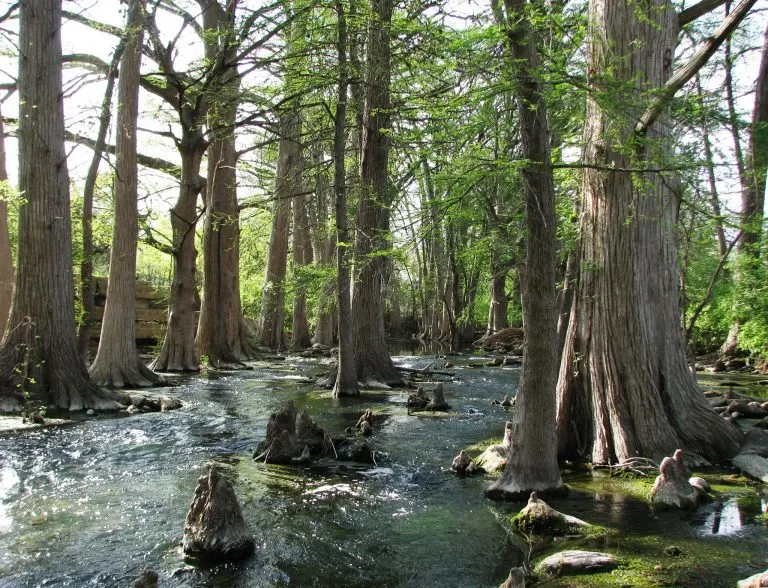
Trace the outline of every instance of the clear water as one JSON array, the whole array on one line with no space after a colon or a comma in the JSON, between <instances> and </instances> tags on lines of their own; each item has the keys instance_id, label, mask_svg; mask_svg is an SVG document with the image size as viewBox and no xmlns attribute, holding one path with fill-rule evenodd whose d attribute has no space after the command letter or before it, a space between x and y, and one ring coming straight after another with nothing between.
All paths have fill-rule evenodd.
<instances>
[{"instance_id":1,"label":"clear water","mask_svg":"<svg viewBox=\"0 0 768 588\"><path fill-rule=\"evenodd\" d=\"M257 365L253 371L193 378L167 392L184 400L182 410L114 419L94 419L69 427L34 431L0 439L0 587L129 586L146 566L159 572L162 586L202 587L307 586L497 586L524 557L496 512L516 509L511 505L496 505L482 496L487 479L454 477L449 463L459 450L477 441L501 436L508 413L490 402L516 390L519 372L513 368L470 368L480 357L452 357L457 377L445 384L446 398L457 414L444 418L411 416L405 411L405 391L380 392L353 399L335 400L306 380L320 369L316 361L291 358L284 363ZM328 459L305 469L265 466L251 461L251 452L264 435L268 415L289 398L333 434L353 424L364 409L388 413L377 425L371 442L380 455L377 465L341 465ZM256 555L240 563L207 568L186 565L179 548L185 517L198 478L212 461L223 465L233 478L258 547ZM573 494L555 507L594 522L634 529L639 523L658 533L658 525L675 525L679 532L695 535L710 524L706 508L693 519L653 519L644 505L607 496ZM398 364L419 368L436 361L434 356L398 356Z\"/></svg>"}]
</instances>

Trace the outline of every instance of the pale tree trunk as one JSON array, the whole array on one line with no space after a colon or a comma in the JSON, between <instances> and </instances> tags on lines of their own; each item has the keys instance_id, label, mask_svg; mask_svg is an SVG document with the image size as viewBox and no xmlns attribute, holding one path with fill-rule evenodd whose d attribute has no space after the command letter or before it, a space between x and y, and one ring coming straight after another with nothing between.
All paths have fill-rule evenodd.
<instances>
[{"instance_id":1,"label":"pale tree trunk","mask_svg":"<svg viewBox=\"0 0 768 588\"><path fill-rule=\"evenodd\" d=\"M100 388L91 382L76 346L69 183L64 142L64 120L62 99L61 0L28 0L20 3L19 74L18 82L20 103L19 122L19 189L26 197L19 213L19 241L15 285L8 326L0 346L0 410L20 410L28 400L67 410L120 408L115 394Z\"/></svg>"},{"instance_id":2,"label":"pale tree trunk","mask_svg":"<svg viewBox=\"0 0 768 588\"><path fill-rule=\"evenodd\" d=\"M298 171L301 156L300 137L300 122L298 110L298 100L294 99L285 111L281 113L280 128L281 136L278 148L278 159L272 215L272 225L267 256L267 264L262 295L262 305L259 324L259 342L266 347L278 349L284 347L285 299L285 284L292 199L300 183Z\"/></svg>"},{"instance_id":3,"label":"pale tree trunk","mask_svg":"<svg viewBox=\"0 0 768 588\"><path fill-rule=\"evenodd\" d=\"M7 201L0 197L0 333L4 333L10 309L14 282L14 272L8 225L8 214ZM2 115L0 113L0 182L8 182L8 177L6 162L5 137Z\"/></svg>"},{"instance_id":4,"label":"pale tree trunk","mask_svg":"<svg viewBox=\"0 0 768 588\"><path fill-rule=\"evenodd\" d=\"M337 253L337 285L339 340L339 351L337 373L333 391L334 397L355 396L359 395L358 382L355 361L356 334L352 324L352 304L350 288L350 271L346 253L349 236L347 220L347 201L345 163L346 132L345 127L346 109L348 96L347 39L346 17L342 0L335 0L337 19L338 86L336 111L334 119L334 186Z\"/></svg>"},{"instance_id":5,"label":"pale tree trunk","mask_svg":"<svg viewBox=\"0 0 768 588\"><path fill-rule=\"evenodd\" d=\"M530 162L522 171L525 198L526 234L526 263L521 266L524 324L537 326L525 329L522 367L506 467L501 477L488 488L487 495L517 500L525 498L532 492L560 492L563 488L558 466L554 428L555 422L557 371L556 343L557 329L556 257L557 249L555 199L546 109L537 75L538 57L534 33L527 26L523 15L526 5L525 0L505 0L508 45L517 84L517 108L523 158Z\"/></svg>"},{"instance_id":6,"label":"pale tree trunk","mask_svg":"<svg viewBox=\"0 0 768 588\"><path fill-rule=\"evenodd\" d=\"M93 278L94 258L93 238L92 229L94 195L99 169L106 143L106 138L111 118L113 93L118 70L118 65L124 52L127 38L124 36L118 44L113 55L107 75L107 82L100 113L98 134L95 142L93 156L85 180L83 191L82 230L82 254L80 282L80 291L83 308L77 338L79 351L87 367L90 341L90 332L93 321L95 309L95 283Z\"/></svg>"},{"instance_id":7,"label":"pale tree trunk","mask_svg":"<svg viewBox=\"0 0 768 588\"><path fill-rule=\"evenodd\" d=\"M235 3L229 3L226 10L214 0L197 0L203 10L203 21L206 32L206 57L218 70L215 89L208 111L209 126L213 139L208 151L208 170L206 208L203 241L204 262L202 303L196 342L198 354L206 357L212 366L238 364L255 356L255 350L249 341L242 315L239 280L239 211L237 199L237 159L234 130L236 122L240 79L235 62L235 51L232 46L235 22Z\"/></svg>"},{"instance_id":8,"label":"pale tree trunk","mask_svg":"<svg viewBox=\"0 0 768 588\"><path fill-rule=\"evenodd\" d=\"M612 71L616 87L604 87L600 78L590 79L594 96L609 91L622 108L617 111L590 96L584 131L584 164L579 276L559 377L557 426L559 450L562 455L581 453L596 463L616 463L639 455L659 460L681 447L693 456L727 457L737 450L740 434L711 409L688 369L679 321L676 234L679 198L674 189L675 174L643 173L606 170L665 166L670 147L668 122L661 117L640 134L635 129L647 104L670 77L678 29L678 18L668 0L652 0L641 13L634 5L603 0L590 1L590 72ZM629 94L616 96L629 83L635 90ZM627 144L636 144L636 155L628 155Z\"/></svg>"},{"instance_id":9,"label":"pale tree trunk","mask_svg":"<svg viewBox=\"0 0 768 588\"><path fill-rule=\"evenodd\" d=\"M199 371L199 357L195 344L197 297L195 232L198 219L197 200L203 186L200 180L201 161L207 145L200 130L190 131L183 135L179 148L181 159L181 179L178 199L170 213L172 232L172 281L170 290L167 329L160 352L151 367L159 371ZM186 129L194 128L184 125Z\"/></svg>"},{"instance_id":10,"label":"pale tree trunk","mask_svg":"<svg viewBox=\"0 0 768 588\"><path fill-rule=\"evenodd\" d=\"M355 240L355 263L357 274L354 284L352 307L356 346L355 361L358 379L363 382L372 379L398 385L402 384L402 378L393 365L386 342L383 311L383 297L386 262L382 251L390 247L389 220L389 206L391 202L388 173L389 160L390 100L390 31L393 6L392 0L370 0L371 20L369 27L366 64L365 102L362 133L361 180Z\"/></svg>"},{"instance_id":11,"label":"pale tree trunk","mask_svg":"<svg viewBox=\"0 0 768 588\"><path fill-rule=\"evenodd\" d=\"M118 387L148 386L159 383L162 379L145 365L139 356L135 340L136 318L136 262L138 238L138 209L137 124L139 109L139 84L146 0L132 0L129 6L126 27L127 42L120 70L118 98L115 186L115 206L107 294L98 349L89 371L92 380L102 386Z\"/></svg>"}]
</instances>

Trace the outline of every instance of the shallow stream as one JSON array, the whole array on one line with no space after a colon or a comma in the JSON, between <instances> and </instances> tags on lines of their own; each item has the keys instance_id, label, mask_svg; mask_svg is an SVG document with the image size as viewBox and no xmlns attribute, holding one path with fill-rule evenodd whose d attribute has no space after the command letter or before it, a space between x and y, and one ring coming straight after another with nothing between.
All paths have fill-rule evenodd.
<instances>
[{"instance_id":1,"label":"shallow stream","mask_svg":"<svg viewBox=\"0 0 768 588\"><path fill-rule=\"evenodd\" d=\"M508 413L490 402L516 390L519 368L469 367L482 357L450 356L456 376L445 383L446 399L456 412L447 418L408 415L403 390L365 393L358 399L335 400L311 384L309 377L320 369L317 360L289 357L285 362L257 363L252 371L197 376L166 392L183 400L184 408L173 412L142 414L124 418L90 419L72 426L37 430L0 438L0 587L129 586L146 566L158 571L163 587L345 586L498 586L512 566L521 564L524 555L500 513L515 512L521 505L495 504L482 496L488 479L454 477L449 464L461 448L501 435ZM734 501L726 502L718 514L710 505L693 515L653 514L643 503L600 492L581 474L571 476L580 490L552 505L569 514L631 533L663 534L672 540L691 539L745 551L743 575L754 573L768 547L765 527L744 515ZM253 463L250 453L264 436L268 415L288 399L309 411L314 420L334 435L351 425L367 407L386 416L376 423L371 443L380 456L375 466L340 464L329 460L307 468L285 468ZM184 521L198 478L212 461L223 465L231 475L259 549L245 562L209 568L188 566L179 550ZM436 361L434 356L401 355L395 359L398 365L420 368Z\"/></svg>"}]
</instances>

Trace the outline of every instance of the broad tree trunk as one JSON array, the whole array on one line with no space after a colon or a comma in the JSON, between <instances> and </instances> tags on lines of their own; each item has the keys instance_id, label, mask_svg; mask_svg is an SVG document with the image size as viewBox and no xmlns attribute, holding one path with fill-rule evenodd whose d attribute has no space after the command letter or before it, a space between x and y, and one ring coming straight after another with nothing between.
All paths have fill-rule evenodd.
<instances>
[{"instance_id":1,"label":"broad tree trunk","mask_svg":"<svg viewBox=\"0 0 768 588\"><path fill-rule=\"evenodd\" d=\"M347 203L345 161L346 131L345 124L348 89L347 50L347 38L346 17L342 0L334 0L337 17L337 48L339 68L336 111L334 119L334 186L337 253L337 285L339 336L339 353L337 374L333 391L334 397L353 396L359 395L358 381L355 364L355 351L356 335L352 323L352 304L350 288L350 271L346 253L349 234L347 219Z\"/></svg>"},{"instance_id":2,"label":"broad tree trunk","mask_svg":"<svg viewBox=\"0 0 768 588\"><path fill-rule=\"evenodd\" d=\"M20 410L28 399L61 409L77 410L88 408L114 409L119 407L114 394L100 388L91 382L76 347L69 184L64 137L61 42L61 0L29 0L20 3L19 74L19 189L26 197L19 213L19 237L16 281L7 330L0 345L0 410Z\"/></svg>"},{"instance_id":3,"label":"broad tree trunk","mask_svg":"<svg viewBox=\"0 0 768 588\"><path fill-rule=\"evenodd\" d=\"M208 125L214 137L208 151L208 170L206 208L203 241L204 264L202 301L196 342L198 354L207 357L210 365L237 364L255 356L255 350L248 339L241 308L239 277L239 211L237 199L237 159L234 130L236 122L240 79L235 62L235 51L231 45L234 32L234 2L225 10L214 0L198 0L203 12L204 27L208 34L206 38L206 57L218 67L219 74L214 82L216 86L208 110Z\"/></svg>"},{"instance_id":4,"label":"broad tree trunk","mask_svg":"<svg viewBox=\"0 0 768 588\"><path fill-rule=\"evenodd\" d=\"M616 87L603 87L604 79L593 77L584 130L584 164L579 277L559 376L557 428L560 455L583 453L597 463L615 463L639 455L659 460L679 448L705 457L727 457L737 449L739 434L711 409L688 369L679 321L676 241L676 226L679 201L673 189L674 175L651 173L635 176L629 172L604 170L663 166L669 148L668 121L658 120L640 137L634 131L647 103L670 76L677 35L677 16L668 0L652 0L641 14L634 5L603 0L590 1L590 72L613 71ZM634 93L614 97L623 110L615 110L593 96L632 85ZM636 155L628 155L628 144L636 145Z\"/></svg>"},{"instance_id":5,"label":"broad tree trunk","mask_svg":"<svg viewBox=\"0 0 768 588\"><path fill-rule=\"evenodd\" d=\"M90 341L90 332L93 321L95 309L95 283L93 278L94 256L92 227L94 195L99 169L106 143L106 138L109 128L112 111L112 103L115 81L117 77L118 65L124 52L127 39L125 35L118 44L113 55L107 75L107 83L101 107L98 132L93 151L93 156L85 180L83 192L82 231L82 259L80 269L80 291L82 303L82 311L77 338L79 351L87 367Z\"/></svg>"},{"instance_id":6,"label":"broad tree trunk","mask_svg":"<svg viewBox=\"0 0 768 588\"><path fill-rule=\"evenodd\" d=\"M518 112L523 158L530 162L522 171L525 198L526 232L526 265L521 267L524 323L537 326L524 330L524 352L507 465L502 475L487 491L489 495L518 500L524 498L533 491L544 492L560 491L563 487L557 462L556 444L554 434L557 374L556 339L557 331L556 255L557 251L555 197L546 109L536 72L538 58L534 32L528 29L523 14L526 0L505 0L508 45L517 84Z\"/></svg>"},{"instance_id":7,"label":"broad tree trunk","mask_svg":"<svg viewBox=\"0 0 768 588\"><path fill-rule=\"evenodd\" d=\"M8 225L8 210L6 200L0 198L0 333L4 333L10 309L14 282L14 273ZM6 157L4 127L1 112L0 114L0 182L8 182L8 176L6 164Z\"/></svg>"},{"instance_id":8,"label":"broad tree trunk","mask_svg":"<svg viewBox=\"0 0 768 588\"><path fill-rule=\"evenodd\" d=\"M385 337L383 303L386 263L383 251L390 246L389 221L389 206L391 202L388 173L389 160L390 100L390 31L393 6L392 0L370 0L371 20L369 27L366 64L365 106L363 119L360 196L358 205L355 241L355 262L357 273L354 288L352 306L356 345L355 354L356 371L359 380L379 379L387 383L402 384L402 379L392 363Z\"/></svg>"},{"instance_id":9,"label":"broad tree trunk","mask_svg":"<svg viewBox=\"0 0 768 588\"><path fill-rule=\"evenodd\" d=\"M272 212L272 225L267 257L267 264L262 297L262 305L259 324L259 338L262 345L271 348L278 349L284 347L285 299L285 284L292 200L298 190L299 180L298 168L301 155L300 138L300 123L297 100L293 100L288 108L281 113L280 122L281 137L279 141L277 171Z\"/></svg>"}]
</instances>

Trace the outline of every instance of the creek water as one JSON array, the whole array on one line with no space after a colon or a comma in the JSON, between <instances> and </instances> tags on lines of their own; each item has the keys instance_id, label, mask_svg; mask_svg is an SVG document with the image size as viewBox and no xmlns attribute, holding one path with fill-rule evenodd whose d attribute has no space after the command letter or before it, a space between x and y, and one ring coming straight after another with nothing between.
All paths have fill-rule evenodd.
<instances>
[{"instance_id":1,"label":"creek water","mask_svg":"<svg viewBox=\"0 0 768 588\"><path fill-rule=\"evenodd\" d=\"M336 400L309 381L320 368L317 360L289 357L284 362L256 363L251 371L196 376L164 392L184 402L182 410L120 418L94 418L66 427L36 430L0 439L0 587L129 586L146 566L159 572L162 586L211 587L296 586L498 586L512 566L521 564L524 555L499 513L515 512L521 505L495 504L482 496L488 479L455 477L449 465L459 450L479 441L501 436L509 413L490 403L517 389L518 368L476 367L481 356L451 356L456 376L445 382L446 398L455 412L444 418L409 415L405 407L407 392L397 390L363 393L360 398ZM308 410L314 420L333 434L341 433L368 407L381 414L370 441L378 456L376 465L343 464L327 459L308 467L277 467L254 463L250 453L264 436L268 415L288 399ZM242 562L211 567L189 566L179 550L185 517L197 480L210 463L219 463L232 478L257 544L256 555ZM712 534L711 507L691 517L654 517L642 503L586 491L552 504L557 508L593 522L624 528L725 540L733 536L760 542L755 549L768 549L768 543L758 527L734 519L727 506L719 514L718 532ZM398 365L419 368L435 362L435 356L400 355L394 359Z\"/></svg>"}]
</instances>

